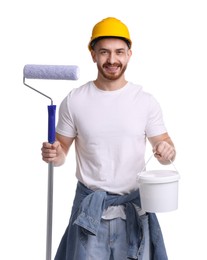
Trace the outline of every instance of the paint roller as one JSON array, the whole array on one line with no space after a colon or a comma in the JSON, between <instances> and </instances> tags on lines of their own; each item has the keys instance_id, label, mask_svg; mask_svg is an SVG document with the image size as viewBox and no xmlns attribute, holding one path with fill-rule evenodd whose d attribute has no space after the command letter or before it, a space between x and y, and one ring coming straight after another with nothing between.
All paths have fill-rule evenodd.
<instances>
[{"instance_id":1,"label":"paint roller","mask_svg":"<svg viewBox=\"0 0 207 260\"><path fill-rule=\"evenodd\" d=\"M49 99L50 99L51 103L48 107L48 142L52 144L55 142L55 118L56 106L52 104L54 103L51 97L27 84L25 79L35 79L58 80L77 80L80 74L79 67L75 65L42 65L26 64L23 69L23 83L28 87L33 90ZM47 206L47 225L46 248L46 260L51 260L52 250L52 225L53 203L53 163L48 163L48 183Z\"/></svg>"}]
</instances>

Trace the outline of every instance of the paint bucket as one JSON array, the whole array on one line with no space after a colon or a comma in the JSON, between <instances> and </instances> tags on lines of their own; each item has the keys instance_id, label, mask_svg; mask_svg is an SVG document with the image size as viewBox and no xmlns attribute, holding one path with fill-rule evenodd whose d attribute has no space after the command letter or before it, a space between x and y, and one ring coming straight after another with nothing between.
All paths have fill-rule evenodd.
<instances>
[{"instance_id":1,"label":"paint bucket","mask_svg":"<svg viewBox=\"0 0 207 260\"><path fill-rule=\"evenodd\" d=\"M152 170L148 171L143 171L138 174L137 182L138 181L140 196L141 203L141 207L144 211L156 213L161 212L166 212L176 210L178 207L178 189L180 176L177 170Z\"/></svg>"}]
</instances>

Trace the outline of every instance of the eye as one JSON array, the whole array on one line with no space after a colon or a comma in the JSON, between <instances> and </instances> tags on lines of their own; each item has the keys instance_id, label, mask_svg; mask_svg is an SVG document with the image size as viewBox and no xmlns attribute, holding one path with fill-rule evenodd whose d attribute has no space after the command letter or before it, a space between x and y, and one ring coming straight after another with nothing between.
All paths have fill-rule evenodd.
<instances>
[{"instance_id":1,"label":"eye","mask_svg":"<svg viewBox=\"0 0 207 260\"><path fill-rule=\"evenodd\" d=\"M116 51L117 55L121 55L124 54L124 50L120 49Z\"/></svg>"},{"instance_id":2,"label":"eye","mask_svg":"<svg viewBox=\"0 0 207 260\"><path fill-rule=\"evenodd\" d=\"M100 51L100 54L103 55L107 54L107 51L103 49L103 50Z\"/></svg>"}]
</instances>

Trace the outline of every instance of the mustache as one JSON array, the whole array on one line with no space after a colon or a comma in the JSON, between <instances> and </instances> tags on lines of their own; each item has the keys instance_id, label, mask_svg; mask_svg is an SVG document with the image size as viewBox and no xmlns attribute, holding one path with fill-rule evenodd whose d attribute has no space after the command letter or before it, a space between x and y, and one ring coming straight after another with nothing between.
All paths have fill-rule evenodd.
<instances>
[{"instance_id":1,"label":"mustache","mask_svg":"<svg viewBox=\"0 0 207 260\"><path fill-rule=\"evenodd\" d=\"M114 67L119 67L123 66L119 63L115 63L107 62L103 64L103 67L113 66Z\"/></svg>"}]
</instances>

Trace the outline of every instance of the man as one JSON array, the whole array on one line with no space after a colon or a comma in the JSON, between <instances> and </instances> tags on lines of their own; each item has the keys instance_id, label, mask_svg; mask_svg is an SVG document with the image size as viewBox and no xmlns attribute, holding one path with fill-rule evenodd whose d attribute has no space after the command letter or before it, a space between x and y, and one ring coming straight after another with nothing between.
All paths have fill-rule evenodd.
<instances>
[{"instance_id":1,"label":"man","mask_svg":"<svg viewBox=\"0 0 207 260\"><path fill-rule=\"evenodd\" d=\"M88 46L93 60L97 65L98 73L96 80L88 82L84 85L71 91L61 104L59 114L59 118L56 130L56 141L53 145L45 142L42 147L42 157L45 162L52 162L56 167L63 164L70 147L74 140L76 151L76 176L78 180L77 188L71 215L70 222L62 239L55 258L57 260L124 260L128 259L151 260L166 260L167 256L159 224L154 213L146 213L141 209L137 181L137 174L145 167L145 157L146 139L151 143L153 152L155 156L161 164L168 164L174 160L176 154L174 146L164 124L160 106L153 96L143 91L142 87L126 80L124 74L132 54L131 47L132 43L127 26L117 19L109 16L95 25L93 29L91 39Z\"/></svg>"}]
</instances>

